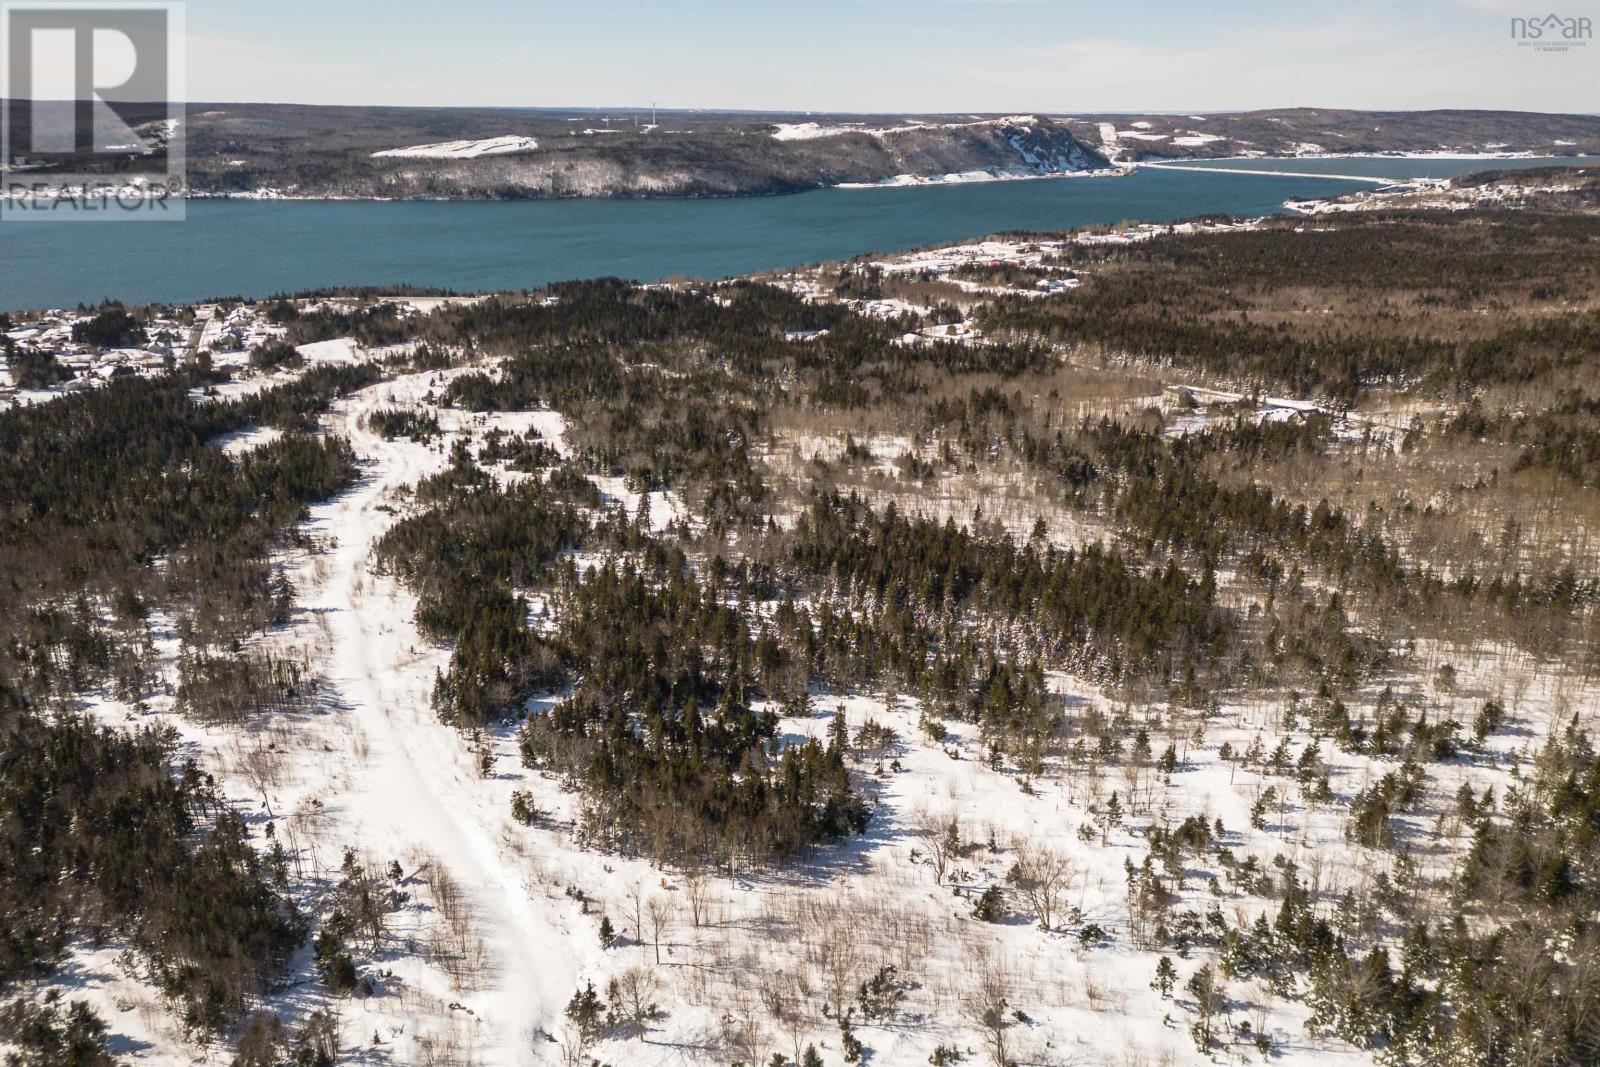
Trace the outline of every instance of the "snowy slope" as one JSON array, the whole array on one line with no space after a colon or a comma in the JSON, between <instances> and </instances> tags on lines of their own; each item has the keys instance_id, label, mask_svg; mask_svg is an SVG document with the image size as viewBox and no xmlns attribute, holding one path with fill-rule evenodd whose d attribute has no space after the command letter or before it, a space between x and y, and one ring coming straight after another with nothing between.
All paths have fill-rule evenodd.
<instances>
[{"instance_id":1,"label":"snowy slope","mask_svg":"<svg viewBox=\"0 0 1600 1067\"><path fill-rule=\"evenodd\" d=\"M472 140L458 140L383 150L372 153L373 158L403 158L470 159L532 151L538 147L537 139L530 137L509 135L500 137Z\"/></svg>"}]
</instances>

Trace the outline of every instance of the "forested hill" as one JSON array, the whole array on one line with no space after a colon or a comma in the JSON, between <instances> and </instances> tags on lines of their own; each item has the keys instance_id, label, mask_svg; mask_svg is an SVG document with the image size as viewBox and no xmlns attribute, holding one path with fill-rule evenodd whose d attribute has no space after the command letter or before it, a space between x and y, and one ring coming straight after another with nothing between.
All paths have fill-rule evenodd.
<instances>
[{"instance_id":1,"label":"forested hill","mask_svg":"<svg viewBox=\"0 0 1600 1067\"><path fill-rule=\"evenodd\" d=\"M1027 114L819 114L602 109L396 108L193 102L183 126L191 185L201 195L504 199L559 197L675 197L765 195L854 183L934 181L953 175L1027 176L1107 170L1115 164L1157 159L1413 152L1572 154L1600 152L1600 117L1483 111L1384 112L1302 109L1206 114L1088 114L1069 111ZM160 141L165 129L153 110L145 134ZM78 173L90 163L71 159L60 165Z\"/></svg>"},{"instance_id":2,"label":"forested hill","mask_svg":"<svg viewBox=\"0 0 1600 1067\"><path fill-rule=\"evenodd\" d=\"M1081 131L1086 140L1111 155L1128 160L1347 154L1422 153L1569 155L1600 152L1600 116L1476 110L1380 111L1303 108L1187 115L1165 114L1091 116L1085 121L1095 128Z\"/></svg>"}]
</instances>

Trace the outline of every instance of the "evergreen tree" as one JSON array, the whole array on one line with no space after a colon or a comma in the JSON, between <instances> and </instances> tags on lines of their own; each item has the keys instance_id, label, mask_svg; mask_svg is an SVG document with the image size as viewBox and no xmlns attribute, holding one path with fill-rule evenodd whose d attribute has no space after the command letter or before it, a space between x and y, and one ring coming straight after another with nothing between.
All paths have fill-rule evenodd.
<instances>
[{"instance_id":1,"label":"evergreen tree","mask_svg":"<svg viewBox=\"0 0 1600 1067\"><path fill-rule=\"evenodd\" d=\"M1170 997L1178 976L1176 968L1169 957L1162 955L1159 960L1156 968L1155 977L1151 984L1151 988L1155 990L1165 999Z\"/></svg>"}]
</instances>

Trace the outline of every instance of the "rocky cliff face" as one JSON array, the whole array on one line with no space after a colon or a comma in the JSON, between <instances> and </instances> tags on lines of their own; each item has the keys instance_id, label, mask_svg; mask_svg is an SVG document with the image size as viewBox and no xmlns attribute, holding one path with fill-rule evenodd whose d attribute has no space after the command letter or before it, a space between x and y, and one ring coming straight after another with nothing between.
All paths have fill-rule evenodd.
<instances>
[{"instance_id":1,"label":"rocky cliff face","mask_svg":"<svg viewBox=\"0 0 1600 1067\"><path fill-rule=\"evenodd\" d=\"M1030 116L1016 116L1001 119L924 126L837 135L849 139L872 138L881 150L882 159L865 150L858 155L858 173L845 180L867 182L906 177L932 179L947 175L1035 176L1093 171L1111 166L1104 155L1080 142L1069 130L1049 120Z\"/></svg>"}]
</instances>

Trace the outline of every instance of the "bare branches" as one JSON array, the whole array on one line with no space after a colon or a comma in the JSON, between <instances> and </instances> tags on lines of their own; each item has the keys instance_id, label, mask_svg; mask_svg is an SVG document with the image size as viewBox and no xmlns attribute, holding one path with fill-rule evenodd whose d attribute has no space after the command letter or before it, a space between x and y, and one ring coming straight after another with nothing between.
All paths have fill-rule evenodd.
<instances>
[{"instance_id":1,"label":"bare branches","mask_svg":"<svg viewBox=\"0 0 1600 1067\"><path fill-rule=\"evenodd\" d=\"M656 895L649 898L646 904L647 917L649 924L656 963L661 964L661 946L662 938L669 933L676 919L677 907L670 897L663 895Z\"/></svg>"},{"instance_id":2,"label":"bare branches","mask_svg":"<svg viewBox=\"0 0 1600 1067\"><path fill-rule=\"evenodd\" d=\"M1065 854L1046 846L1024 843L1017 847L1017 858L1006 878L1026 900L1040 928L1047 931L1054 929L1064 901L1079 877L1076 867Z\"/></svg>"},{"instance_id":3,"label":"bare branches","mask_svg":"<svg viewBox=\"0 0 1600 1067\"><path fill-rule=\"evenodd\" d=\"M942 884L951 861L960 855L962 844L958 821L954 816L942 818L924 810L913 819L912 830L921 848L928 856L934 868L935 881Z\"/></svg>"},{"instance_id":4,"label":"bare branches","mask_svg":"<svg viewBox=\"0 0 1600 1067\"><path fill-rule=\"evenodd\" d=\"M1011 975L1003 962L986 954L976 961L976 980L962 1007L963 1016L978 1033L990 1067L1012 1067L1010 1029L1012 1020L1008 1016L1014 994Z\"/></svg>"}]
</instances>

